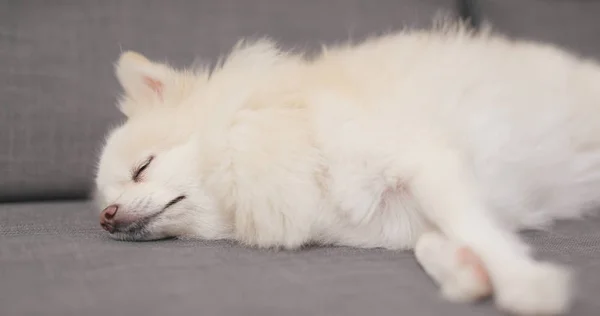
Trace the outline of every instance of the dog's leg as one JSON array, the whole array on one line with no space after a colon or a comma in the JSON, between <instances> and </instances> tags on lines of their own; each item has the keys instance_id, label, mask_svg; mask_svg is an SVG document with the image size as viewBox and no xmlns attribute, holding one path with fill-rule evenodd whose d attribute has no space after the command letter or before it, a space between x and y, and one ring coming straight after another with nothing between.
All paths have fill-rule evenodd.
<instances>
[{"instance_id":1,"label":"dog's leg","mask_svg":"<svg viewBox=\"0 0 600 316\"><path fill-rule=\"evenodd\" d=\"M528 252L527 248L514 232L509 231L496 222L484 205L479 195L468 170L464 168L461 157L452 152L435 151L425 156L434 158L427 161L421 160L421 167L412 179L411 185L413 193L427 218L439 228L441 232L451 240L472 249L483 262L489 274L494 290L496 304L503 310L521 315L536 314L554 315L567 312L571 301L570 288L570 275L566 269L553 264L535 261Z\"/></svg>"},{"instance_id":2,"label":"dog's leg","mask_svg":"<svg viewBox=\"0 0 600 316\"><path fill-rule=\"evenodd\" d=\"M488 297L492 292L492 287L486 270L479 258L468 247L462 247L458 244L449 240L439 232L429 232L422 235L417 242L415 249L415 255L418 262L426 272L440 288L443 296L450 301L461 302L471 302Z\"/></svg>"}]
</instances>

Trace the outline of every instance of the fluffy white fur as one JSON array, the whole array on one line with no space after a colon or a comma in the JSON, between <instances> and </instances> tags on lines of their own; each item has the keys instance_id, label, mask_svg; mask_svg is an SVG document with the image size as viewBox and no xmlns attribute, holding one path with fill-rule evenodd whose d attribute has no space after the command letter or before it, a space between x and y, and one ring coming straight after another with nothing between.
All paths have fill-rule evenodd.
<instances>
[{"instance_id":1,"label":"fluffy white fur","mask_svg":"<svg viewBox=\"0 0 600 316\"><path fill-rule=\"evenodd\" d=\"M473 33L460 27L426 31L408 31L369 39L359 44L331 46L313 58L280 50L269 40L240 43L216 68L181 72L132 52L124 52L116 65L116 73L125 93L119 105L128 120L110 133L101 156L97 176L98 201L102 206L119 205L115 220L132 224L111 234L116 238L134 240L180 237L236 240L247 245L293 249L310 243L411 250L427 235L416 251L420 262L445 291L448 299L470 300L490 293L457 267L455 277L440 277L430 271L447 267L453 256L433 251L445 237L450 245L464 245L478 255L489 275L498 307L519 314L559 314L569 311L571 295L569 270L557 265L535 261L515 232L525 228L542 228L556 219L577 218L600 203L600 67L594 62L542 43L515 41L486 33ZM132 181L132 173L151 156L155 156L137 182ZM172 205L168 203L181 195L186 197Z\"/></svg>"}]
</instances>

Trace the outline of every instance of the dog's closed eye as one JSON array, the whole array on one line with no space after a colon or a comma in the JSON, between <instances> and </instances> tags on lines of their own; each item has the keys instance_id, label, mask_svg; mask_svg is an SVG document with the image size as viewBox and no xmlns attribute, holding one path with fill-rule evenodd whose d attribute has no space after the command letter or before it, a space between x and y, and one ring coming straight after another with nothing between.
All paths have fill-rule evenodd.
<instances>
[{"instance_id":1,"label":"dog's closed eye","mask_svg":"<svg viewBox=\"0 0 600 316\"><path fill-rule=\"evenodd\" d=\"M134 169L132 176L132 180L135 182L140 182L143 176L144 171L147 169L154 158L154 156L149 156L144 162L144 163Z\"/></svg>"}]
</instances>

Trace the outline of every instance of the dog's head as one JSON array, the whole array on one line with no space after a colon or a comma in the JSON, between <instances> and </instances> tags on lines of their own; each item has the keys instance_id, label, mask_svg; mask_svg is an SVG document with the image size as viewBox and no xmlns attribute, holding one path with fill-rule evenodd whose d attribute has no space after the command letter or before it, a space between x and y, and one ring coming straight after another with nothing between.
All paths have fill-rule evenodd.
<instances>
[{"instance_id":1,"label":"dog's head","mask_svg":"<svg viewBox=\"0 0 600 316\"><path fill-rule=\"evenodd\" d=\"M195 143L193 115L185 103L196 86L202 84L203 77L192 73L180 72L164 64L155 63L136 53L127 52L122 54L116 65L116 75L124 91L124 95L118 104L127 118L125 123L110 132L100 156L96 179L96 199L99 206L101 226L115 238L127 240L149 240L190 235L208 238L218 238L226 227L220 221L213 202L202 187L198 165L200 147Z\"/></svg>"},{"instance_id":2,"label":"dog's head","mask_svg":"<svg viewBox=\"0 0 600 316\"><path fill-rule=\"evenodd\" d=\"M210 72L202 69L194 71L179 71L165 64L153 62L138 53L126 52L121 55L115 66L116 75L124 91L118 106L127 118L124 124L110 131L99 160L96 181L96 199L99 204L101 226L115 238L130 240L149 240L170 237L190 236L210 239L231 237L232 231L231 214L218 211L216 197L228 199L227 177L221 177L218 171L229 165L220 153L225 152L227 129L231 127L230 115L245 104L260 104L262 99L254 97L257 91L270 91L271 74L297 67L299 59L280 52L268 39L253 42L240 42L221 64ZM223 202L224 208L231 209L230 203Z\"/></svg>"}]
</instances>

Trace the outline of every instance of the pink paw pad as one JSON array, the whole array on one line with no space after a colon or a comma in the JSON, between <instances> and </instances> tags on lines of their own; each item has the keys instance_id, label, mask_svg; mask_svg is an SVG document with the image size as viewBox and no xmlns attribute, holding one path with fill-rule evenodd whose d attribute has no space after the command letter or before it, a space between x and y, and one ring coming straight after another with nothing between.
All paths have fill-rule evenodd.
<instances>
[{"instance_id":1,"label":"pink paw pad","mask_svg":"<svg viewBox=\"0 0 600 316\"><path fill-rule=\"evenodd\" d=\"M466 247L460 247L457 251L458 258L460 263L471 267L477 279L488 287L491 287L491 282L488 274L480 258L470 249Z\"/></svg>"}]
</instances>

